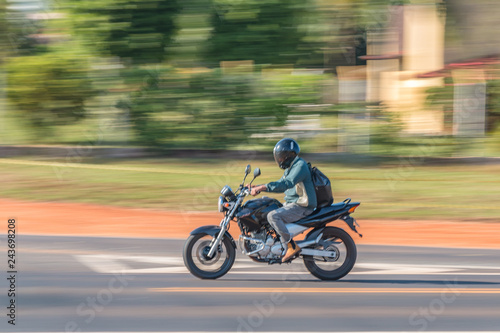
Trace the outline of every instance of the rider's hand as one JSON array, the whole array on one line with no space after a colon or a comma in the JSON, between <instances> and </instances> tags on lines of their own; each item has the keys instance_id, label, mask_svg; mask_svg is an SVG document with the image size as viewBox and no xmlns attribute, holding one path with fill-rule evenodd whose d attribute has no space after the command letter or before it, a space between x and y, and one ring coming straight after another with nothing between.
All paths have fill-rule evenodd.
<instances>
[{"instance_id":1,"label":"rider's hand","mask_svg":"<svg viewBox=\"0 0 500 333\"><path fill-rule=\"evenodd\" d=\"M254 196L258 195L260 192L257 188L258 187L252 187L251 190L251 195Z\"/></svg>"},{"instance_id":2,"label":"rider's hand","mask_svg":"<svg viewBox=\"0 0 500 333\"><path fill-rule=\"evenodd\" d=\"M265 190L266 186L264 185L261 185L257 186L253 186L251 189L251 195L254 196L258 195L262 190Z\"/></svg>"}]
</instances>

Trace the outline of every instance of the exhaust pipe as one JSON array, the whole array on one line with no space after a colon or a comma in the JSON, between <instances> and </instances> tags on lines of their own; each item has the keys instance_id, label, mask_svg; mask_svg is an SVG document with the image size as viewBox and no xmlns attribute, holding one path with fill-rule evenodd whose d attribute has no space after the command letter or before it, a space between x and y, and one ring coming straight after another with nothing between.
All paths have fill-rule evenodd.
<instances>
[{"instance_id":1,"label":"exhaust pipe","mask_svg":"<svg viewBox=\"0 0 500 333\"><path fill-rule=\"evenodd\" d=\"M251 255L257 253L265 248L265 243L261 240L252 238L242 235L240 235L239 240L239 244L243 254L247 255ZM243 243L244 240L257 243L257 249L253 251L247 252Z\"/></svg>"}]
</instances>

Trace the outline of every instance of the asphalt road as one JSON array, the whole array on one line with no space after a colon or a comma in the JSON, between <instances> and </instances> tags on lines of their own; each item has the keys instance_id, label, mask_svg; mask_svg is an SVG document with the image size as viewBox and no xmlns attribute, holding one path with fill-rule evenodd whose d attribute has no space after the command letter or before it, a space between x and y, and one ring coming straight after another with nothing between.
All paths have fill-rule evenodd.
<instances>
[{"instance_id":1,"label":"asphalt road","mask_svg":"<svg viewBox=\"0 0 500 333\"><path fill-rule=\"evenodd\" d=\"M288 265L269 265L253 263L240 254L232 270L223 278L213 281L200 280L187 273L181 258L183 240L24 236L17 238L16 282L16 326L8 324L9 286L6 254L2 264L4 277L0 285L2 315L0 330L9 332L74 331L216 331L244 332L261 331L359 331L500 331L500 250L458 249L384 246L358 246L358 263L349 275L337 282L321 282L308 273L300 260ZM6 237L0 243L7 253Z\"/></svg>"}]
</instances>

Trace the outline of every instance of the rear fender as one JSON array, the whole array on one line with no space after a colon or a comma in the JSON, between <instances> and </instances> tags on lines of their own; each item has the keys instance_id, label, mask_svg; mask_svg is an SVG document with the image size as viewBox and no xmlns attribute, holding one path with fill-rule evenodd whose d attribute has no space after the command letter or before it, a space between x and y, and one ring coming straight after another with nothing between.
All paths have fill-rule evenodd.
<instances>
[{"instance_id":1,"label":"rear fender","mask_svg":"<svg viewBox=\"0 0 500 333\"><path fill-rule=\"evenodd\" d=\"M344 201L347 211L341 218L350 228L352 231L356 233L362 238L364 236L360 233L359 233L356 227L360 227L359 225L354 218L350 216L350 213L353 213L354 211L360 204L359 202L351 202L351 198L349 198L345 200Z\"/></svg>"},{"instance_id":2,"label":"rear fender","mask_svg":"<svg viewBox=\"0 0 500 333\"><path fill-rule=\"evenodd\" d=\"M362 238L364 236L360 233L359 233L356 227L356 226L359 227L359 225L354 218L349 215L345 215L347 216L342 217L342 220L349 226L352 231L356 233Z\"/></svg>"},{"instance_id":3,"label":"rear fender","mask_svg":"<svg viewBox=\"0 0 500 333\"><path fill-rule=\"evenodd\" d=\"M214 225L209 225L207 226L203 226L196 229L191 232L190 235L204 234L207 235L214 237L219 233L221 229L220 226ZM229 239L234 248L236 249L236 244L232 236L226 231L224 235L224 237Z\"/></svg>"}]
</instances>

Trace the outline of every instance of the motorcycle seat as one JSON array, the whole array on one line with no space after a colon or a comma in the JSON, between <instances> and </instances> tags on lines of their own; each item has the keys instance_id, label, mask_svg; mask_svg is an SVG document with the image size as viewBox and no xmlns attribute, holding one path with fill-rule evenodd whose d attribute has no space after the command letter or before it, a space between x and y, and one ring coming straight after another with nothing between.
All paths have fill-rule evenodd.
<instances>
[{"instance_id":1,"label":"motorcycle seat","mask_svg":"<svg viewBox=\"0 0 500 333\"><path fill-rule=\"evenodd\" d=\"M335 203L329 206L324 207L317 209L310 215L308 216L311 216L319 214L329 213L345 208L346 204L343 202L339 202L341 203Z\"/></svg>"},{"instance_id":2,"label":"motorcycle seat","mask_svg":"<svg viewBox=\"0 0 500 333\"><path fill-rule=\"evenodd\" d=\"M323 207L319 209L316 209L312 214L297 222L297 223L302 224L319 221L325 219L323 218L328 218L335 214L334 213L343 209L346 207L346 203L342 202L338 203L336 203L329 206Z\"/></svg>"}]
</instances>

